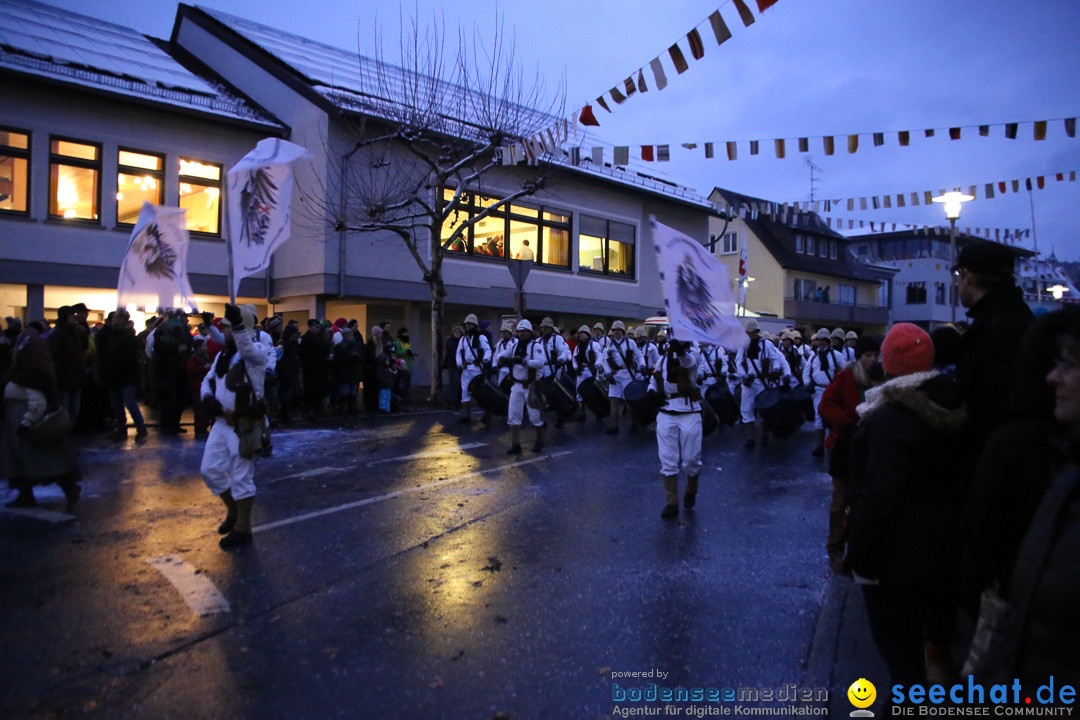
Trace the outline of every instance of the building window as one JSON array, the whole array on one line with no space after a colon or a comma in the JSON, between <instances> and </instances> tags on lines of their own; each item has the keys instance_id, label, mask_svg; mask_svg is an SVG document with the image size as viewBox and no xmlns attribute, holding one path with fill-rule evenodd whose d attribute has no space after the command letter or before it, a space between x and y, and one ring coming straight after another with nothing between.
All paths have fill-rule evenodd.
<instances>
[{"instance_id":1,"label":"building window","mask_svg":"<svg viewBox=\"0 0 1080 720\"><path fill-rule=\"evenodd\" d=\"M815 299L816 285L816 281L811 279L799 278L794 278L794 298L797 300L810 301Z\"/></svg>"},{"instance_id":2,"label":"building window","mask_svg":"<svg viewBox=\"0 0 1080 720\"><path fill-rule=\"evenodd\" d=\"M816 255L817 251L817 239L812 236L807 236L805 242L806 250L806 254L811 256Z\"/></svg>"},{"instance_id":3,"label":"building window","mask_svg":"<svg viewBox=\"0 0 1080 720\"><path fill-rule=\"evenodd\" d=\"M927 300L927 291L925 282L908 283L907 290L906 304L926 304Z\"/></svg>"},{"instance_id":4,"label":"building window","mask_svg":"<svg viewBox=\"0 0 1080 720\"><path fill-rule=\"evenodd\" d=\"M878 307L886 308L889 307L889 290L890 284L886 282L880 282L878 288Z\"/></svg>"},{"instance_id":5,"label":"building window","mask_svg":"<svg viewBox=\"0 0 1080 720\"><path fill-rule=\"evenodd\" d=\"M795 234L795 250L797 254L803 254L805 251L805 237L800 234Z\"/></svg>"},{"instance_id":6,"label":"building window","mask_svg":"<svg viewBox=\"0 0 1080 720\"><path fill-rule=\"evenodd\" d=\"M55 218L95 221L99 221L101 156L101 145L55 137L50 139L50 179L49 216Z\"/></svg>"},{"instance_id":7,"label":"building window","mask_svg":"<svg viewBox=\"0 0 1080 720\"><path fill-rule=\"evenodd\" d=\"M532 259L536 264L569 268L571 216L568 212L546 207L532 208L512 203L493 212L465 229L460 238L447 248L448 252L497 259ZM462 197L458 207L447 219L442 227L442 237L445 242L460 224L498 202L497 198L465 193ZM452 200L454 189L446 188L444 192L444 201Z\"/></svg>"},{"instance_id":8,"label":"building window","mask_svg":"<svg viewBox=\"0 0 1080 720\"><path fill-rule=\"evenodd\" d=\"M117 225L132 225L137 221L139 213L144 202L159 205L164 204L164 156L123 149L118 152L117 199Z\"/></svg>"},{"instance_id":9,"label":"building window","mask_svg":"<svg viewBox=\"0 0 1080 720\"><path fill-rule=\"evenodd\" d=\"M579 229L579 271L588 273L592 272L634 278L634 258L635 230L634 226L582 214L580 218Z\"/></svg>"},{"instance_id":10,"label":"building window","mask_svg":"<svg viewBox=\"0 0 1080 720\"><path fill-rule=\"evenodd\" d=\"M946 304L946 287L945 283L937 282L935 285L935 304L940 305Z\"/></svg>"},{"instance_id":11,"label":"building window","mask_svg":"<svg viewBox=\"0 0 1080 720\"><path fill-rule=\"evenodd\" d=\"M829 240L829 258L833 260L838 259L838 245L837 241L833 240Z\"/></svg>"},{"instance_id":12,"label":"building window","mask_svg":"<svg viewBox=\"0 0 1080 720\"><path fill-rule=\"evenodd\" d=\"M220 202L222 165L181 158L179 174L179 207L186 210L186 224L189 231L216 235L220 234L221 206Z\"/></svg>"},{"instance_id":13,"label":"building window","mask_svg":"<svg viewBox=\"0 0 1080 720\"><path fill-rule=\"evenodd\" d=\"M840 284L838 287L838 291L837 302L841 304L850 305L855 305L857 302L857 289L855 285Z\"/></svg>"},{"instance_id":14,"label":"building window","mask_svg":"<svg viewBox=\"0 0 1080 720\"><path fill-rule=\"evenodd\" d=\"M0 127L0 211L23 214L27 214L29 206L29 187L30 137L29 133Z\"/></svg>"},{"instance_id":15,"label":"building window","mask_svg":"<svg viewBox=\"0 0 1080 720\"><path fill-rule=\"evenodd\" d=\"M725 233L721 238L721 254L733 254L739 252L738 241L738 236L737 232L731 232L729 233Z\"/></svg>"}]
</instances>

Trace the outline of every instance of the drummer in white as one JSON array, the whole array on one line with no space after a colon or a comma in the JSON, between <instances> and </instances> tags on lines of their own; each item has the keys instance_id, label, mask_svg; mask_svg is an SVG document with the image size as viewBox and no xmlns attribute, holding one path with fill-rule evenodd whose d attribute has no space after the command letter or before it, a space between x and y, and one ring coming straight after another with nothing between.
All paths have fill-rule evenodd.
<instances>
[{"instance_id":1,"label":"drummer in white","mask_svg":"<svg viewBox=\"0 0 1080 720\"><path fill-rule=\"evenodd\" d=\"M511 433L511 447L507 450L507 454L520 454L522 450L519 435L524 413L527 408L530 423L536 428L536 440L532 450L539 453L543 448L543 401L542 396L535 384L543 371L547 362L541 345L533 339L533 329L530 321L523 319L516 325L517 337L502 355L496 361L500 366L509 368L513 383L509 399L508 416L508 423Z\"/></svg>"},{"instance_id":2,"label":"drummer in white","mask_svg":"<svg viewBox=\"0 0 1080 720\"><path fill-rule=\"evenodd\" d=\"M497 342L493 351L493 364L498 366L497 383L501 386L503 382L509 374L510 370L509 366L502 366L497 364L500 357L506 353L507 347L516 343L516 338L514 337L515 327L515 322L512 320L505 320L501 327L501 339Z\"/></svg>"},{"instance_id":3,"label":"drummer in white","mask_svg":"<svg viewBox=\"0 0 1080 720\"><path fill-rule=\"evenodd\" d=\"M831 335L827 328L821 328L813 336L814 353L804 365L803 374L803 384L812 391L814 414L815 446L811 454L815 457L822 457L825 451L824 446L826 432L824 428L818 407L826 387L831 383L835 376L847 363L842 353L831 347Z\"/></svg>"},{"instance_id":4,"label":"drummer in white","mask_svg":"<svg viewBox=\"0 0 1080 720\"><path fill-rule=\"evenodd\" d=\"M697 383L697 371L701 361L698 350L690 343L684 343L674 338L669 341L668 353L659 361L656 371L650 378L649 393L659 395L660 409L656 422L658 449L666 501L660 517L673 519L678 513L678 477L680 462L687 476L683 504L688 510L695 505L701 466L702 421L701 407L702 395Z\"/></svg>"},{"instance_id":5,"label":"drummer in white","mask_svg":"<svg viewBox=\"0 0 1080 720\"><path fill-rule=\"evenodd\" d=\"M564 338L557 332L552 318L544 317L540 325L540 337L534 341L539 345L545 359L545 364L538 377L543 378L555 376L559 370L569 366L572 360L571 352ZM563 427L563 420L560 416L556 422L556 428ZM557 392L557 389L552 388L550 392Z\"/></svg>"},{"instance_id":6,"label":"drummer in white","mask_svg":"<svg viewBox=\"0 0 1080 720\"><path fill-rule=\"evenodd\" d=\"M593 338L590 328L586 325L582 325L578 330L576 336L577 345L573 353L573 369L576 375L577 398L581 406L576 420L585 421L586 402L581 393L581 387L584 382L591 379L595 381L594 369L599 359L600 351Z\"/></svg>"},{"instance_id":7,"label":"drummer in white","mask_svg":"<svg viewBox=\"0 0 1080 720\"><path fill-rule=\"evenodd\" d=\"M492 357L492 353L487 337L479 332L476 314L468 314L464 321L465 334L458 343L456 354L456 364L461 370L462 416L459 420L460 423L471 423L471 397L468 390L469 383L484 372L485 363L490 364Z\"/></svg>"},{"instance_id":8,"label":"drummer in white","mask_svg":"<svg viewBox=\"0 0 1080 720\"><path fill-rule=\"evenodd\" d=\"M640 349L625 335L625 324L616 320L612 325L612 339L600 357L596 366L596 372L605 376L608 382L608 396L610 400L611 426L606 430L606 434L617 434L619 430L619 415L622 409L623 392L628 384L635 379L640 379L643 365L643 359Z\"/></svg>"},{"instance_id":9,"label":"drummer in white","mask_svg":"<svg viewBox=\"0 0 1080 720\"><path fill-rule=\"evenodd\" d=\"M791 374L790 369L782 353L770 342L761 339L757 320L751 319L746 323L746 331L750 339L748 347L739 351L736 356L736 371L743 386L740 403L742 425L746 448L754 448L759 433L755 407L756 398L766 387L765 382L780 378L786 378L785 382L790 382Z\"/></svg>"}]
</instances>

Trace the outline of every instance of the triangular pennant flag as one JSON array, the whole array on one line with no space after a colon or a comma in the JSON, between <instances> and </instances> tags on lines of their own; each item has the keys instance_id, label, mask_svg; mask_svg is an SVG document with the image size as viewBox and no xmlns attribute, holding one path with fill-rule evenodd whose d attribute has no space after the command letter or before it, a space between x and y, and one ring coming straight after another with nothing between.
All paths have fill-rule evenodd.
<instances>
[{"instance_id":1,"label":"triangular pennant flag","mask_svg":"<svg viewBox=\"0 0 1080 720\"><path fill-rule=\"evenodd\" d=\"M762 13L766 10L774 5L778 0L757 0L757 4L760 12Z\"/></svg>"},{"instance_id":2,"label":"triangular pennant flag","mask_svg":"<svg viewBox=\"0 0 1080 720\"><path fill-rule=\"evenodd\" d=\"M627 98L633 95L637 91L637 87L634 79L632 76L627 78L624 82L625 92Z\"/></svg>"},{"instance_id":3,"label":"triangular pennant flag","mask_svg":"<svg viewBox=\"0 0 1080 720\"><path fill-rule=\"evenodd\" d=\"M643 72L643 68L639 70L637 81L637 87L638 91L643 93L648 91Z\"/></svg>"},{"instance_id":4,"label":"triangular pennant flag","mask_svg":"<svg viewBox=\"0 0 1080 720\"><path fill-rule=\"evenodd\" d=\"M899 146L908 146L910 141L910 131L900 131L898 134Z\"/></svg>"},{"instance_id":5,"label":"triangular pennant flag","mask_svg":"<svg viewBox=\"0 0 1080 720\"><path fill-rule=\"evenodd\" d=\"M1074 138L1076 133L1076 118L1067 118L1064 120L1065 132L1069 138Z\"/></svg>"},{"instance_id":6,"label":"triangular pennant flag","mask_svg":"<svg viewBox=\"0 0 1080 720\"><path fill-rule=\"evenodd\" d=\"M681 74L688 69L688 65L682 52L678 45L674 44L669 49L669 54L678 74Z\"/></svg>"},{"instance_id":7,"label":"triangular pennant flag","mask_svg":"<svg viewBox=\"0 0 1080 720\"><path fill-rule=\"evenodd\" d=\"M614 165L619 166L625 166L629 164L629 146L616 146L614 149Z\"/></svg>"},{"instance_id":8,"label":"triangular pennant flag","mask_svg":"<svg viewBox=\"0 0 1080 720\"><path fill-rule=\"evenodd\" d=\"M704 147L705 155L706 159L714 159L714 144L711 142L705 142Z\"/></svg>"},{"instance_id":9,"label":"triangular pennant flag","mask_svg":"<svg viewBox=\"0 0 1080 720\"><path fill-rule=\"evenodd\" d=\"M847 145L849 154L852 154L856 152L858 148L859 137L857 134L848 135Z\"/></svg>"},{"instance_id":10,"label":"triangular pennant flag","mask_svg":"<svg viewBox=\"0 0 1080 720\"><path fill-rule=\"evenodd\" d=\"M833 136L824 136L823 141L824 151L827 156L833 155L835 151L835 142Z\"/></svg>"},{"instance_id":11,"label":"triangular pennant flag","mask_svg":"<svg viewBox=\"0 0 1080 720\"><path fill-rule=\"evenodd\" d=\"M754 23L755 19L752 13L743 0L732 0L739 14L742 21L747 28Z\"/></svg>"},{"instance_id":12,"label":"triangular pennant flag","mask_svg":"<svg viewBox=\"0 0 1080 720\"><path fill-rule=\"evenodd\" d=\"M619 90L619 89L614 87L610 90L610 94L612 98L617 104L621 104L625 102L626 98Z\"/></svg>"},{"instance_id":13,"label":"triangular pennant flag","mask_svg":"<svg viewBox=\"0 0 1080 720\"><path fill-rule=\"evenodd\" d=\"M601 96L596 98L597 104L604 108L606 111L611 112L610 108L605 99Z\"/></svg>"},{"instance_id":14,"label":"triangular pennant flag","mask_svg":"<svg viewBox=\"0 0 1080 720\"><path fill-rule=\"evenodd\" d=\"M961 137L961 127L955 127L949 129L950 140L959 140Z\"/></svg>"},{"instance_id":15,"label":"triangular pennant flag","mask_svg":"<svg viewBox=\"0 0 1080 720\"><path fill-rule=\"evenodd\" d=\"M650 67L653 72L656 83L657 90L663 90L667 85L667 79L660 59L657 57L650 62Z\"/></svg>"},{"instance_id":16,"label":"triangular pennant flag","mask_svg":"<svg viewBox=\"0 0 1080 720\"><path fill-rule=\"evenodd\" d=\"M720 45L732 37L731 33L721 15L719 10L715 10L709 17L710 22L718 45Z\"/></svg>"},{"instance_id":17,"label":"triangular pennant flag","mask_svg":"<svg viewBox=\"0 0 1080 720\"><path fill-rule=\"evenodd\" d=\"M779 160L785 158L786 152L784 139L774 139L775 152L776 156Z\"/></svg>"},{"instance_id":18,"label":"triangular pennant flag","mask_svg":"<svg viewBox=\"0 0 1080 720\"><path fill-rule=\"evenodd\" d=\"M1047 121L1034 121L1034 140L1039 141L1046 140Z\"/></svg>"},{"instance_id":19,"label":"triangular pennant flag","mask_svg":"<svg viewBox=\"0 0 1080 720\"><path fill-rule=\"evenodd\" d=\"M732 141L728 141L726 144L726 150L729 161L734 161L737 157L737 147L736 142Z\"/></svg>"},{"instance_id":20,"label":"triangular pennant flag","mask_svg":"<svg viewBox=\"0 0 1080 720\"><path fill-rule=\"evenodd\" d=\"M662 145L658 145L656 149L657 155L657 161L664 162L670 161L670 146L666 144Z\"/></svg>"},{"instance_id":21,"label":"triangular pennant flag","mask_svg":"<svg viewBox=\"0 0 1080 720\"><path fill-rule=\"evenodd\" d=\"M809 138L798 138L798 150L802 153L809 152Z\"/></svg>"},{"instance_id":22,"label":"triangular pennant flag","mask_svg":"<svg viewBox=\"0 0 1080 720\"><path fill-rule=\"evenodd\" d=\"M1009 139L1014 139L1017 137L1018 123L1009 123L1005 125L1005 137Z\"/></svg>"},{"instance_id":23,"label":"triangular pennant flag","mask_svg":"<svg viewBox=\"0 0 1080 720\"><path fill-rule=\"evenodd\" d=\"M691 54L694 59L701 59L704 55L704 47L699 33L696 27L686 34L688 43L690 48Z\"/></svg>"},{"instance_id":24,"label":"triangular pennant flag","mask_svg":"<svg viewBox=\"0 0 1080 720\"><path fill-rule=\"evenodd\" d=\"M650 162L654 161L654 149L652 145L641 145L641 160Z\"/></svg>"}]
</instances>

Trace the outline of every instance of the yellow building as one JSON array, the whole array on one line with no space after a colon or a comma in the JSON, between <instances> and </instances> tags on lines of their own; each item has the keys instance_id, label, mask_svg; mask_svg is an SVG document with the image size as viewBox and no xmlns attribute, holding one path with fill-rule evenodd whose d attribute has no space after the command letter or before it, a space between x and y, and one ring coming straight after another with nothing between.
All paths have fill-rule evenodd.
<instances>
[{"instance_id":1,"label":"yellow building","mask_svg":"<svg viewBox=\"0 0 1080 720\"><path fill-rule=\"evenodd\" d=\"M727 266L737 298L740 258L745 247L748 278L744 304L745 310L761 316L782 319L790 326L809 329L841 327L862 334L883 332L889 323L894 269L860 262L848 250L848 239L830 229L815 213L790 210L775 203L715 187L710 198L730 220L721 217L710 220L710 237L716 256Z\"/></svg>"}]
</instances>

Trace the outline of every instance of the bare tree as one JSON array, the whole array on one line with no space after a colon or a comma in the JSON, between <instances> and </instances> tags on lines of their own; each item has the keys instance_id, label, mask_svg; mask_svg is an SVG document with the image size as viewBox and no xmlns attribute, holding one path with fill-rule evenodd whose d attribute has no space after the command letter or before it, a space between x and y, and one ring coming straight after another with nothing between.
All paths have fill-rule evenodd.
<instances>
[{"instance_id":1,"label":"bare tree","mask_svg":"<svg viewBox=\"0 0 1080 720\"><path fill-rule=\"evenodd\" d=\"M528 80L515 62L513 38L505 35L501 19L487 38L475 29L471 34L459 30L453 58L446 52L443 20L434 18L430 26L421 27L415 18L407 25L402 22L398 64L388 63L379 40L375 61L360 56L361 73L369 85L351 99L357 113L345 123L348 135L339 170L340 206L330 211L336 231L393 233L405 244L430 289L432 358L431 383L433 397L441 385L440 356L446 288L443 279L443 255L452 244L467 236L468 228L519 197L533 194L545 185L539 170L520 180L520 186L476 215L461 211L469 193L482 191L485 178L499 166L499 149L530 137L558 122L564 113L562 86L547 102L540 73Z\"/></svg>"}]
</instances>

